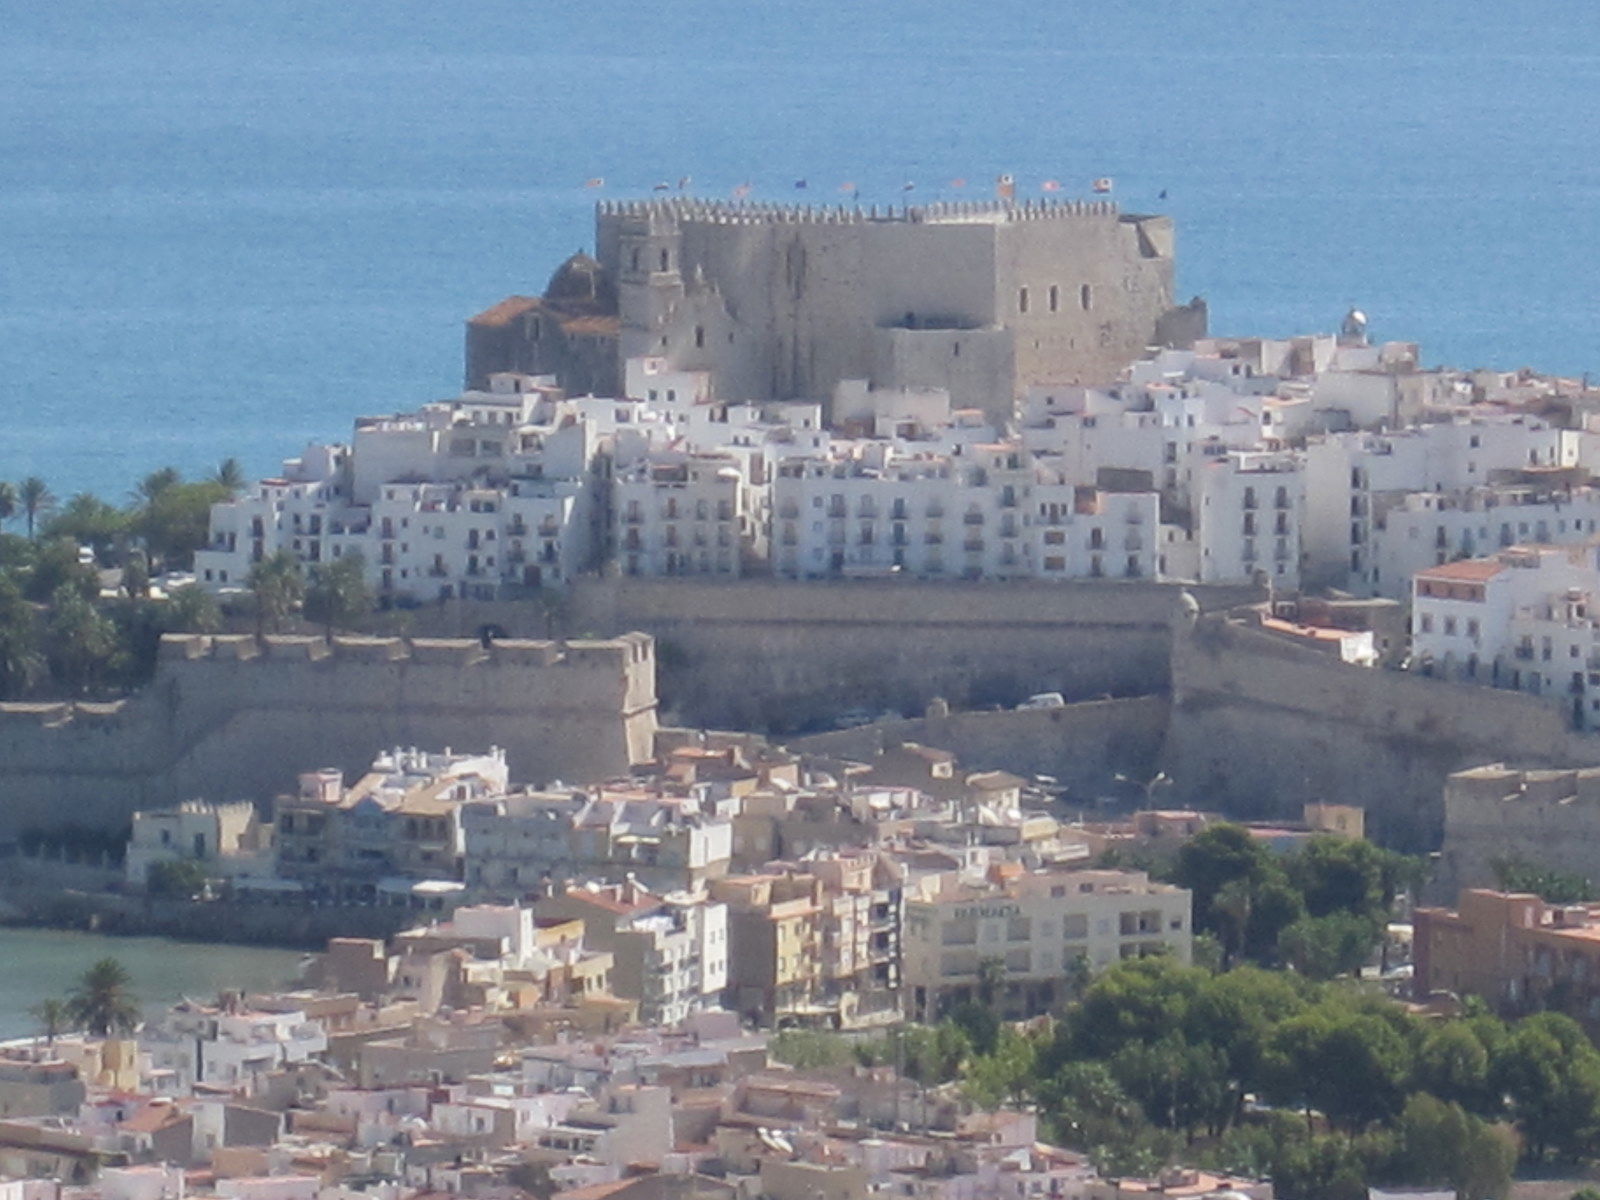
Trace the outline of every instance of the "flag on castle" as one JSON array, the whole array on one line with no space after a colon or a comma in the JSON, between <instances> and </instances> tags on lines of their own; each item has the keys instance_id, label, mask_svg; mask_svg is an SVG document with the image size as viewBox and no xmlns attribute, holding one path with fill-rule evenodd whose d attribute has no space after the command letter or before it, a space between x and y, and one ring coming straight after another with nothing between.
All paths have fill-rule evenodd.
<instances>
[{"instance_id":1,"label":"flag on castle","mask_svg":"<svg viewBox=\"0 0 1600 1200\"><path fill-rule=\"evenodd\" d=\"M902 189L903 192L910 192L916 189L916 184L909 181L903 184Z\"/></svg>"},{"instance_id":2,"label":"flag on castle","mask_svg":"<svg viewBox=\"0 0 1600 1200\"><path fill-rule=\"evenodd\" d=\"M1110 193L1113 189L1113 180L1109 177L1101 177L1094 180L1092 187L1094 192L1098 194L1105 194Z\"/></svg>"},{"instance_id":3,"label":"flag on castle","mask_svg":"<svg viewBox=\"0 0 1600 1200\"><path fill-rule=\"evenodd\" d=\"M843 193L853 193L857 191L857 184L853 181L847 181L839 186L839 191Z\"/></svg>"},{"instance_id":4,"label":"flag on castle","mask_svg":"<svg viewBox=\"0 0 1600 1200\"><path fill-rule=\"evenodd\" d=\"M671 190L671 186L668 182L662 181L653 185L653 191L660 192Z\"/></svg>"},{"instance_id":5,"label":"flag on castle","mask_svg":"<svg viewBox=\"0 0 1600 1200\"><path fill-rule=\"evenodd\" d=\"M732 190L732 199L741 200L747 198L751 192L751 184L746 182L739 185Z\"/></svg>"},{"instance_id":6,"label":"flag on castle","mask_svg":"<svg viewBox=\"0 0 1600 1200\"><path fill-rule=\"evenodd\" d=\"M1057 180L1052 179L1045 181L1042 185L1042 191L1047 192L1058 192L1061 188L1061 183Z\"/></svg>"},{"instance_id":7,"label":"flag on castle","mask_svg":"<svg viewBox=\"0 0 1600 1200\"><path fill-rule=\"evenodd\" d=\"M599 188L604 186L604 181L603 177L592 177L584 182L583 186L586 188Z\"/></svg>"},{"instance_id":8,"label":"flag on castle","mask_svg":"<svg viewBox=\"0 0 1600 1200\"><path fill-rule=\"evenodd\" d=\"M677 186L680 191L688 188L692 182L691 177L687 175L679 178Z\"/></svg>"},{"instance_id":9,"label":"flag on castle","mask_svg":"<svg viewBox=\"0 0 1600 1200\"><path fill-rule=\"evenodd\" d=\"M954 189L960 189L965 187L967 182L964 177L957 177L950 181L949 186Z\"/></svg>"},{"instance_id":10,"label":"flag on castle","mask_svg":"<svg viewBox=\"0 0 1600 1200\"><path fill-rule=\"evenodd\" d=\"M1012 174L1003 174L998 177L996 185L996 196L1003 201L1012 201L1015 196L1015 180Z\"/></svg>"},{"instance_id":11,"label":"flag on castle","mask_svg":"<svg viewBox=\"0 0 1600 1200\"><path fill-rule=\"evenodd\" d=\"M795 181L794 186L795 190L805 190L808 186L808 181L802 178Z\"/></svg>"}]
</instances>

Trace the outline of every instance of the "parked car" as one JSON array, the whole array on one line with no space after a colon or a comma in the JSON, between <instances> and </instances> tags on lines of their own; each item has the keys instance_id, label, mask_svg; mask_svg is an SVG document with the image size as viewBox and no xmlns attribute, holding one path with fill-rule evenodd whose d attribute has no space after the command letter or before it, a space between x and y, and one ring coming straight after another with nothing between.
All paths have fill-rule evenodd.
<instances>
[{"instance_id":1,"label":"parked car","mask_svg":"<svg viewBox=\"0 0 1600 1200\"><path fill-rule=\"evenodd\" d=\"M1066 703L1062 694L1058 692L1045 692L1032 695L1025 701L1018 706L1018 710L1031 710L1065 708Z\"/></svg>"}]
</instances>

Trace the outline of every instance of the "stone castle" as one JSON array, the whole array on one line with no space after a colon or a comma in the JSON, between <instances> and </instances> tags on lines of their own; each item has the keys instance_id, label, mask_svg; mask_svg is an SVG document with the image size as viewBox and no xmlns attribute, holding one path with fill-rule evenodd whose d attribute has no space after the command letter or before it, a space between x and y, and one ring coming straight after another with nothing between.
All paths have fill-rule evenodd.
<instances>
[{"instance_id":1,"label":"stone castle","mask_svg":"<svg viewBox=\"0 0 1600 1200\"><path fill-rule=\"evenodd\" d=\"M469 320L466 339L466 386L479 389L499 370L554 375L567 391L618 395L627 358L659 357L670 370L708 370L721 399L827 399L841 379L866 379L879 388L947 388L955 405L1009 418L1013 400L1031 385L1108 379L1152 345L1188 345L1207 331L1204 302L1174 307L1173 224L1168 217L1124 215L1110 202L951 203L883 210L724 203L679 198L597 205L595 257L578 254L559 267L542 297L512 297Z\"/></svg>"}]
</instances>

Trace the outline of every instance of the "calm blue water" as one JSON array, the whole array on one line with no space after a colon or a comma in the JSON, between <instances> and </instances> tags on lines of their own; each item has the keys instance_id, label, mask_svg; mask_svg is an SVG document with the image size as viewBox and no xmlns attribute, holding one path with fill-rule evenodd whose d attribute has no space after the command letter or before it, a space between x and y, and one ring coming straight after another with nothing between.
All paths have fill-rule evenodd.
<instances>
[{"instance_id":1,"label":"calm blue water","mask_svg":"<svg viewBox=\"0 0 1600 1200\"><path fill-rule=\"evenodd\" d=\"M750 180L757 198L792 198L800 176L819 200L851 178L867 201L898 201L908 179L924 199L957 175L982 195L999 171L1015 172L1025 193L1056 177L1075 190L1111 174L1124 207L1168 210L1180 220L1182 289L1208 295L1218 332L1280 334L1332 327L1351 302L1368 309L1377 335L1421 340L1431 360L1579 372L1599 368L1600 11L1587 4L1358 1L1314 6L1238 0L1034 1L760 0L405 2L77 0L52 5L0 0L0 478L43 473L62 495L87 486L121 496L135 477L163 462L202 471L232 453L261 473L309 439L345 436L351 416L444 396L459 382L462 318L511 291L538 289L557 260L589 241L592 175L617 197L687 174L709 195Z\"/></svg>"}]
</instances>

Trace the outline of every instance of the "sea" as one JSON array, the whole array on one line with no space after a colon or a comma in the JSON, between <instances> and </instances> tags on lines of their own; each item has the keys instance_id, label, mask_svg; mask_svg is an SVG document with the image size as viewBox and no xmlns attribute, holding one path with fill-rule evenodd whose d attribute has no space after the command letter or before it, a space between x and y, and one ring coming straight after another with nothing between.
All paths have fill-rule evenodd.
<instances>
[{"instance_id":1,"label":"sea","mask_svg":"<svg viewBox=\"0 0 1600 1200\"><path fill-rule=\"evenodd\" d=\"M1126 210L1170 212L1179 224L1180 291L1208 297L1216 333L1277 335L1334 328L1351 305L1368 312L1374 337L1420 341L1427 362L1582 373L1600 368L1600 8L1571 2L1178 0L870 0L671 0L266 1L76 0L51 5L0 0L0 479L41 474L61 497L88 488L120 501L140 476L166 463L200 475L230 455L262 475L310 441L346 438L356 414L404 410L459 388L463 319L511 292L538 292L559 260L591 242L594 200L647 196L658 183L712 197L882 204L991 195L999 174L1014 174L1020 196L1083 195L1104 176Z\"/></svg>"},{"instance_id":2,"label":"sea","mask_svg":"<svg viewBox=\"0 0 1600 1200\"><path fill-rule=\"evenodd\" d=\"M139 937L122 938L72 932L0 928L0 1040L31 1036L39 1031L30 1011L46 998L64 998L89 965L108 956L124 964L132 978L130 993L148 1017L184 997L210 1001L222 990L271 990L295 982L302 956L297 952L267 948L209 945Z\"/></svg>"}]
</instances>

